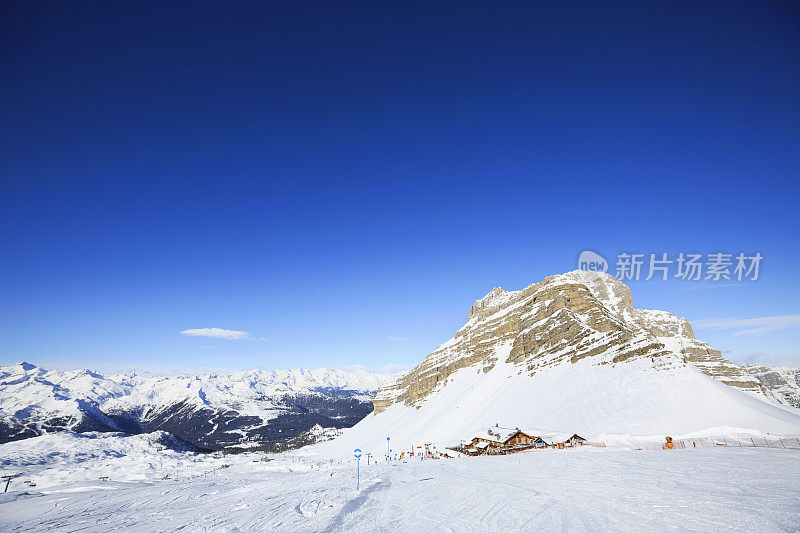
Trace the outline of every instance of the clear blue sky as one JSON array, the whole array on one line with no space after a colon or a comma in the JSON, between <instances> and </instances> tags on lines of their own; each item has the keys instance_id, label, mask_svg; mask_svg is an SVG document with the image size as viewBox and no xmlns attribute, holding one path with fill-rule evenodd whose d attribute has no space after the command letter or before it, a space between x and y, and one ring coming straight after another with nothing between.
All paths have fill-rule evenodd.
<instances>
[{"instance_id":1,"label":"clear blue sky","mask_svg":"<svg viewBox=\"0 0 800 533\"><path fill-rule=\"evenodd\" d=\"M109 363L224 368L414 364L463 325L469 305L496 285L515 290L550 274L573 270L580 250L595 249L611 260L618 252L760 252L764 257L759 281L733 284L644 281L632 283L636 307L661 308L693 320L750 319L800 314L798 231L800 227L800 5L793 1L629 3L397 2L43 2L5 2L0 20L0 362ZM696 332L735 359L800 363L800 328L789 318L767 333L745 334L734 328ZM180 330L218 327L250 333L249 339L232 340L184 336Z\"/></svg>"}]
</instances>

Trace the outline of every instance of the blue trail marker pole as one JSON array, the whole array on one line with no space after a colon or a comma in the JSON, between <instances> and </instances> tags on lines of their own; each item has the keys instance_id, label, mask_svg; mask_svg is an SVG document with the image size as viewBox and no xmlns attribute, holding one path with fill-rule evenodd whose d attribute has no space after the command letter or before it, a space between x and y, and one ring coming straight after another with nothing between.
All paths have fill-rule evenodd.
<instances>
[{"instance_id":1,"label":"blue trail marker pole","mask_svg":"<svg viewBox=\"0 0 800 533\"><path fill-rule=\"evenodd\" d=\"M363 452L359 449L355 449L354 452L354 456L357 460L357 491L359 490L360 482L360 458Z\"/></svg>"},{"instance_id":2,"label":"blue trail marker pole","mask_svg":"<svg viewBox=\"0 0 800 533\"><path fill-rule=\"evenodd\" d=\"M389 443L390 439L391 438L387 436L387 463L388 463L391 457L391 452Z\"/></svg>"}]
</instances>

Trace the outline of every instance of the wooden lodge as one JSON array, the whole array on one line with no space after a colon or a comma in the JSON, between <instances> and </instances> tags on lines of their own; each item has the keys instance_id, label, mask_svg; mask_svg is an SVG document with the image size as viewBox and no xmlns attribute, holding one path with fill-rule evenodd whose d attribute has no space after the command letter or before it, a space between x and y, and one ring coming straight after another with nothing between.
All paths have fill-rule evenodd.
<instances>
[{"instance_id":1,"label":"wooden lodge","mask_svg":"<svg viewBox=\"0 0 800 533\"><path fill-rule=\"evenodd\" d=\"M587 440L576 434L547 432L535 430L524 430L517 428L504 428L495 426L476 433L470 440L453 449L470 456L481 455L498 455L512 453L534 448L568 448L583 445Z\"/></svg>"},{"instance_id":2,"label":"wooden lodge","mask_svg":"<svg viewBox=\"0 0 800 533\"><path fill-rule=\"evenodd\" d=\"M576 434L562 433L554 433L552 434L545 434L540 437L546 445L555 448L568 448L583 445L586 441L586 439Z\"/></svg>"}]
</instances>

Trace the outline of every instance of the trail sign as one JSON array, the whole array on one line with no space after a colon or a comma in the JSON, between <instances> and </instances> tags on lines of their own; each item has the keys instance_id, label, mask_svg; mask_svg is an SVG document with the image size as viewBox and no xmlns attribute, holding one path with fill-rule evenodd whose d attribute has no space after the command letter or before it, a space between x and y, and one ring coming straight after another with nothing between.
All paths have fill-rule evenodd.
<instances>
[{"instance_id":1,"label":"trail sign","mask_svg":"<svg viewBox=\"0 0 800 533\"><path fill-rule=\"evenodd\" d=\"M360 458L362 454L362 453L361 449L356 448L354 451L354 456L357 460L357 491L359 490L360 482Z\"/></svg>"}]
</instances>

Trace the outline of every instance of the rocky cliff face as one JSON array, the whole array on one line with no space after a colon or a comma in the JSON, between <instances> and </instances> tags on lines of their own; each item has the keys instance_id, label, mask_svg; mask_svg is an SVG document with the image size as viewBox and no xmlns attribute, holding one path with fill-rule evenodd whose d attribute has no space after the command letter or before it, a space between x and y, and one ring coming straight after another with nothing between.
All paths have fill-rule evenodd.
<instances>
[{"instance_id":1,"label":"rocky cliff face","mask_svg":"<svg viewBox=\"0 0 800 533\"><path fill-rule=\"evenodd\" d=\"M587 359L598 365L615 365L636 359L649 358L655 368L668 368L678 365L691 365L730 386L751 392L762 392L763 386L758 377L727 361L719 351L696 339L689 322L663 311L634 309L630 288L608 274L576 271L548 277L519 291L506 291L497 287L471 306L466 324L448 341L426 357L422 363L394 383L381 389L373 402L377 414L396 402L418 407L433 392L447 386L448 377L458 370L471 365L486 373L497 363L498 345L511 346L505 362L515 364L521 373L532 375L544 368Z\"/></svg>"},{"instance_id":2,"label":"rocky cliff face","mask_svg":"<svg viewBox=\"0 0 800 533\"><path fill-rule=\"evenodd\" d=\"M762 365L753 364L742 367L742 370L755 378L761 385L763 393L770 398L778 402L795 407L800 409L800 369L781 367L772 368Z\"/></svg>"}]
</instances>

